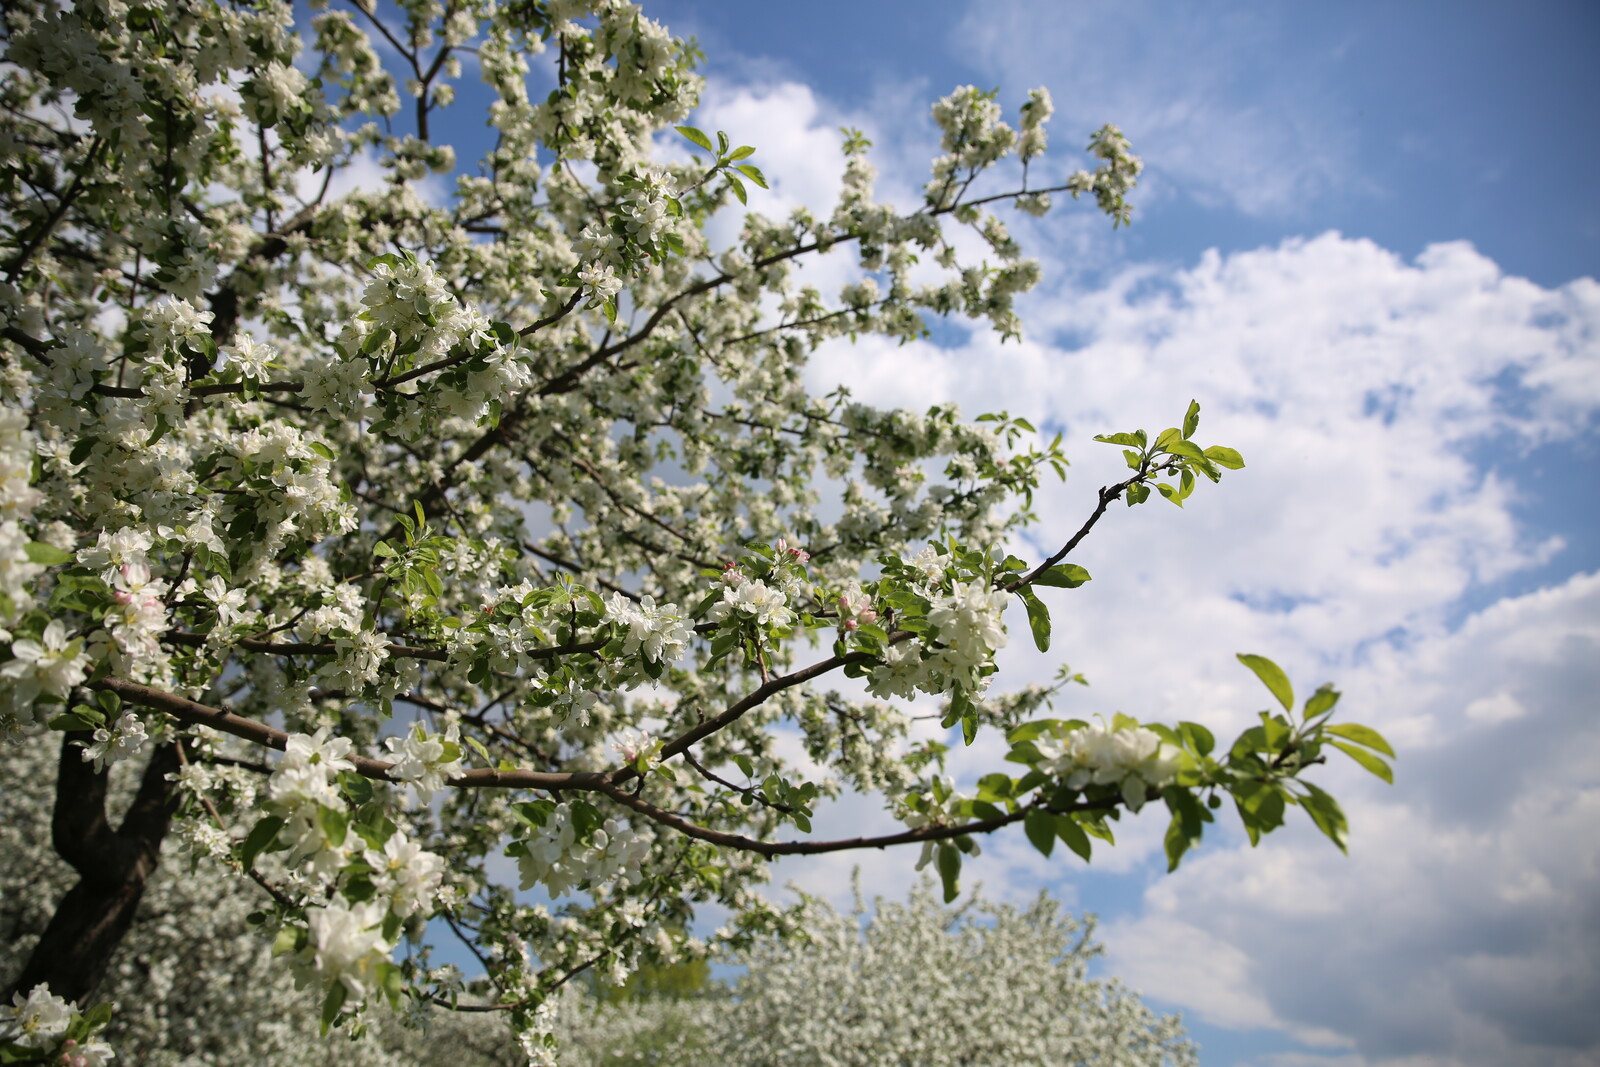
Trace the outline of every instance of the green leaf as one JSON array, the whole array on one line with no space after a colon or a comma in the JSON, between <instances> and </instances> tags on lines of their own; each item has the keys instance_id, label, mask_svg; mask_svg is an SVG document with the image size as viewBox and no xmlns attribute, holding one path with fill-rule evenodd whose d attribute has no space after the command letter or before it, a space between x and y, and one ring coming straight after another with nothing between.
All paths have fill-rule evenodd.
<instances>
[{"instance_id":1,"label":"green leaf","mask_svg":"<svg viewBox=\"0 0 1600 1067\"><path fill-rule=\"evenodd\" d=\"M1199 843L1202 837L1204 823L1209 820L1209 815L1192 793L1183 788L1170 786L1163 790L1163 796L1173 816L1164 838L1165 849L1169 862L1169 873L1177 869L1185 852Z\"/></svg>"},{"instance_id":2,"label":"green leaf","mask_svg":"<svg viewBox=\"0 0 1600 1067\"><path fill-rule=\"evenodd\" d=\"M724 157L728 154L730 142L725 132L719 130L717 134L718 147L717 150L719 157Z\"/></svg>"},{"instance_id":3,"label":"green leaf","mask_svg":"<svg viewBox=\"0 0 1600 1067\"><path fill-rule=\"evenodd\" d=\"M1160 446L1169 454L1182 457L1204 463L1206 457L1199 447L1191 442L1179 439L1173 439Z\"/></svg>"},{"instance_id":4,"label":"green leaf","mask_svg":"<svg viewBox=\"0 0 1600 1067\"><path fill-rule=\"evenodd\" d=\"M1237 654L1238 660L1254 672L1262 682L1287 710L1292 711L1294 702L1293 690L1285 673L1271 660L1257 654Z\"/></svg>"},{"instance_id":5,"label":"green leaf","mask_svg":"<svg viewBox=\"0 0 1600 1067\"><path fill-rule=\"evenodd\" d=\"M1118 433L1103 435L1094 436L1095 441L1144 449L1147 443L1146 433L1142 430L1131 433Z\"/></svg>"},{"instance_id":6,"label":"green leaf","mask_svg":"<svg viewBox=\"0 0 1600 1067\"><path fill-rule=\"evenodd\" d=\"M1087 863L1090 859L1092 846L1084 829L1077 821L1066 815L1056 815L1055 820L1055 827L1058 837L1076 854Z\"/></svg>"},{"instance_id":7,"label":"green leaf","mask_svg":"<svg viewBox=\"0 0 1600 1067\"><path fill-rule=\"evenodd\" d=\"M1223 446L1213 446L1204 450L1204 457L1217 465L1234 470L1243 468L1245 464L1240 454L1236 450Z\"/></svg>"},{"instance_id":8,"label":"green leaf","mask_svg":"<svg viewBox=\"0 0 1600 1067\"><path fill-rule=\"evenodd\" d=\"M1197 400L1192 400L1183 422L1182 435L1185 440L1189 439L1198 427L1200 408Z\"/></svg>"},{"instance_id":9,"label":"green leaf","mask_svg":"<svg viewBox=\"0 0 1600 1067\"><path fill-rule=\"evenodd\" d=\"M1031 741L1050 732L1054 724L1054 720L1038 720L1021 724L1011 730L1007 735L1008 742L1014 744L1023 741Z\"/></svg>"},{"instance_id":10,"label":"green leaf","mask_svg":"<svg viewBox=\"0 0 1600 1067\"><path fill-rule=\"evenodd\" d=\"M1202 757L1207 755L1215 748L1215 740L1211 731L1202 725L1194 722L1182 721L1179 725L1181 735L1187 740L1194 751Z\"/></svg>"},{"instance_id":11,"label":"green leaf","mask_svg":"<svg viewBox=\"0 0 1600 1067\"><path fill-rule=\"evenodd\" d=\"M729 162L734 162L748 157L754 153L755 149L751 146L739 146L730 153L727 158Z\"/></svg>"},{"instance_id":12,"label":"green leaf","mask_svg":"<svg viewBox=\"0 0 1600 1067\"><path fill-rule=\"evenodd\" d=\"M271 955L275 957L297 951L301 946L306 935L306 931L302 928L289 925L285 925L278 930L274 937Z\"/></svg>"},{"instance_id":13,"label":"green leaf","mask_svg":"<svg viewBox=\"0 0 1600 1067\"><path fill-rule=\"evenodd\" d=\"M1331 795L1308 782L1301 782L1309 792L1300 802L1320 830L1343 852L1348 852L1346 844L1348 825L1341 807Z\"/></svg>"},{"instance_id":14,"label":"green leaf","mask_svg":"<svg viewBox=\"0 0 1600 1067\"><path fill-rule=\"evenodd\" d=\"M490 753L482 741L475 737L469 736L465 740L468 745L483 759L486 765L493 766L494 761Z\"/></svg>"},{"instance_id":15,"label":"green leaf","mask_svg":"<svg viewBox=\"0 0 1600 1067\"><path fill-rule=\"evenodd\" d=\"M1050 813L1040 810L1033 810L1028 813L1024 820L1025 833L1029 840L1040 853L1047 857L1051 855L1057 835L1054 823L1055 817Z\"/></svg>"},{"instance_id":16,"label":"green leaf","mask_svg":"<svg viewBox=\"0 0 1600 1067\"><path fill-rule=\"evenodd\" d=\"M698 146L708 151L713 151L713 147L709 138L700 130L691 126L678 126L674 128L688 140Z\"/></svg>"},{"instance_id":17,"label":"green leaf","mask_svg":"<svg viewBox=\"0 0 1600 1067\"><path fill-rule=\"evenodd\" d=\"M1051 636L1051 623L1048 609L1028 587L1023 586L1015 590L1026 606L1030 626L1036 646L1040 652L1047 652L1050 646Z\"/></svg>"},{"instance_id":18,"label":"green leaf","mask_svg":"<svg viewBox=\"0 0 1600 1067\"><path fill-rule=\"evenodd\" d=\"M333 461L337 459L336 453L327 445L320 442L313 441L309 443L309 447L317 454L328 460Z\"/></svg>"},{"instance_id":19,"label":"green leaf","mask_svg":"<svg viewBox=\"0 0 1600 1067\"><path fill-rule=\"evenodd\" d=\"M240 862L244 869L249 870L260 853L270 846L286 822L283 818L275 816L266 816L258 821L247 836L240 850Z\"/></svg>"},{"instance_id":20,"label":"green leaf","mask_svg":"<svg viewBox=\"0 0 1600 1067\"><path fill-rule=\"evenodd\" d=\"M316 815L317 824L328 843L335 847L342 845L347 835L349 820L349 813L324 806L319 806Z\"/></svg>"},{"instance_id":21,"label":"green leaf","mask_svg":"<svg viewBox=\"0 0 1600 1067\"><path fill-rule=\"evenodd\" d=\"M323 1003L321 1014L321 1033L325 1037L334 1022L338 1017L346 999L347 993L346 988L342 981L336 979L329 987L327 994Z\"/></svg>"},{"instance_id":22,"label":"green leaf","mask_svg":"<svg viewBox=\"0 0 1600 1067\"><path fill-rule=\"evenodd\" d=\"M398 1009L404 988L403 976L400 968L391 963L380 964L379 973L379 983L390 1003L391 1008Z\"/></svg>"},{"instance_id":23,"label":"green leaf","mask_svg":"<svg viewBox=\"0 0 1600 1067\"><path fill-rule=\"evenodd\" d=\"M92 730L104 722L91 721L81 714L63 713L54 717L49 721L48 725L51 730L62 731L85 731Z\"/></svg>"},{"instance_id":24,"label":"green leaf","mask_svg":"<svg viewBox=\"0 0 1600 1067\"><path fill-rule=\"evenodd\" d=\"M371 781L365 777L353 771L344 771L339 774L339 783L345 795L357 806L364 804L372 798L374 790Z\"/></svg>"},{"instance_id":25,"label":"green leaf","mask_svg":"<svg viewBox=\"0 0 1600 1067\"><path fill-rule=\"evenodd\" d=\"M1394 759L1395 753L1385 739L1376 731L1363 725L1348 723L1336 723L1324 727L1325 732L1333 734L1377 751Z\"/></svg>"},{"instance_id":26,"label":"green leaf","mask_svg":"<svg viewBox=\"0 0 1600 1067\"><path fill-rule=\"evenodd\" d=\"M726 178L729 186L738 200L743 205L747 205L748 201L747 192L742 181L732 173L727 173Z\"/></svg>"},{"instance_id":27,"label":"green leaf","mask_svg":"<svg viewBox=\"0 0 1600 1067\"><path fill-rule=\"evenodd\" d=\"M113 1010L111 1002L101 1001L84 1014L83 1019L87 1029L92 1032L105 1026L112 1018Z\"/></svg>"},{"instance_id":28,"label":"green leaf","mask_svg":"<svg viewBox=\"0 0 1600 1067\"><path fill-rule=\"evenodd\" d=\"M957 848L948 844L942 844L938 847L937 864L943 887L944 902L948 904L956 900L959 895L959 877L961 866L961 855Z\"/></svg>"},{"instance_id":29,"label":"green leaf","mask_svg":"<svg viewBox=\"0 0 1600 1067\"><path fill-rule=\"evenodd\" d=\"M1393 775L1392 770L1386 762L1364 750L1338 741L1331 741L1332 746L1343 752L1371 773L1380 778L1389 784L1393 785Z\"/></svg>"},{"instance_id":30,"label":"green leaf","mask_svg":"<svg viewBox=\"0 0 1600 1067\"><path fill-rule=\"evenodd\" d=\"M1086 569L1076 564L1062 563L1051 567L1035 578L1033 584L1047 587L1076 588L1091 580L1091 576Z\"/></svg>"},{"instance_id":31,"label":"green leaf","mask_svg":"<svg viewBox=\"0 0 1600 1067\"><path fill-rule=\"evenodd\" d=\"M72 553L42 542L30 541L25 544L24 548L27 559L32 563L47 566L53 566L72 562L75 558Z\"/></svg>"},{"instance_id":32,"label":"green leaf","mask_svg":"<svg viewBox=\"0 0 1600 1067\"><path fill-rule=\"evenodd\" d=\"M1323 684L1306 702L1303 713L1303 717L1307 722L1320 716L1334 707L1342 695L1329 684Z\"/></svg>"},{"instance_id":33,"label":"green leaf","mask_svg":"<svg viewBox=\"0 0 1600 1067\"><path fill-rule=\"evenodd\" d=\"M763 174L758 167L750 164L739 164L736 169L760 187L764 189L769 188Z\"/></svg>"}]
</instances>

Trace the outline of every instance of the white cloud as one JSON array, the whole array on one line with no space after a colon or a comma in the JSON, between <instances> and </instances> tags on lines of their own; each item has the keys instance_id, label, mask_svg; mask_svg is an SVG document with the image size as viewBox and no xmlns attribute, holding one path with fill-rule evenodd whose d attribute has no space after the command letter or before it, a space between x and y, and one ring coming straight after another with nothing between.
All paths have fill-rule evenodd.
<instances>
[{"instance_id":1,"label":"white cloud","mask_svg":"<svg viewBox=\"0 0 1600 1067\"><path fill-rule=\"evenodd\" d=\"M1600 575L1580 575L1553 589L1497 603L1452 633L1384 657L1352 677L1349 699L1378 710L1385 704L1414 704L1437 724L1432 745L1401 752L1394 789L1339 775L1353 827L1350 856L1344 858L1304 826L1269 839L1255 852L1241 845L1210 851L1147 891L1143 913L1107 926L1112 966L1132 984L1226 1026L1318 1027L1358 1041L1366 1063L1402 1062L1424 1052L1440 1063L1592 1063L1600 1051L1600 1023L1592 1009L1600 997L1600 905L1600 724L1593 715L1593 694L1600 683ZM1213 972L1207 984L1163 963L1174 930L1199 929L1225 952L1248 956L1248 966ZM1485 720L1470 713L1475 695L1492 688L1524 710L1518 719Z\"/></svg>"},{"instance_id":2,"label":"white cloud","mask_svg":"<svg viewBox=\"0 0 1600 1067\"><path fill-rule=\"evenodd\" d=\"M1070 485L1042 493L1035 558L1061 543L1092 507L1094 487L1122 477L1117 450L1087 443L1094 432L1173 425L1191 396L1203 403L1199 440L1239 447L1250 466L1198 491L1182 514L1159 502L1131 511L1118 506L1074 555L1097 579L1078 591L1054 591L1055 647L1041 658L1019 634L1005 654L1005 684L1044 679L1064 657L1095 683L1066 697L1062 711L1199 719L1227 740L1269 699L1231 654L1257 650L1281 660L1303 693L1329 677L1341 685L1347 717L1382 729L1400 749L1398 786L1388 790L1347 763L1319 770L1348 805L1354 836L1348 860L1305 825L1250 851L1228 830L1171 879L1154 879L1139 912L1105 929L1114 969L1134 985L1225 1027L1274 1026L1308 1045L1304 1063L1580 1062L1600 1051L1586 1008L1600 995L1592 946L1600 942L1599 741L1592 700L1600 669L1600 577L1575 576L1557 588L1497 603L1455 626L1463 599L1516 572L1560 557L1560 539L1533 539L1519 520L1519 486L1491 456L1495 445L1511 458L1540 443L1589 441L1600 398L1600 286L1583 279L1552 291L1506 275L1465 243L1436 245L1409 263L1370 243L1330 234L1180 267L1136 266L1087 291L1060 284L1035 296L1025 316L1033 341L1003 346L982 334L960 349L866 343L825 349L809 369L813 387L848 383L863 400L917 407L957 397L968 414L1003 408L1065 431L1077 465ZM1037 868L1019 862L1021 841L994 844L972 871L1007 896L1026 896L1050 871L1076 873L1071 857ZM1095 870L1152 869L1162 820L1145 816L1119 827L1120 847L1097 854ZM965 776L996 766L992 745L954 754Z\"/></svg>"}]
</instances>

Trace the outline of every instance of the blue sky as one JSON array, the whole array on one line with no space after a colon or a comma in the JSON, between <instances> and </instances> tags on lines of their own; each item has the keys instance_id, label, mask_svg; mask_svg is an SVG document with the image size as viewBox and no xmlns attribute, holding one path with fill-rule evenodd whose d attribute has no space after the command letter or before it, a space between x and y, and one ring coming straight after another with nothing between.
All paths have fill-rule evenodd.
<instances>
[{"instance_id":1,"label":"blue sky","mask_svg":"<svg viewBox=\"0 0 1600 1067\"><path fill-rule=\"evenodd\" d=\"M831 2L805 4L653 3L646 13L702 43L710 87L698 121L754 145L776 189L757 207L828 203L839 125L860 125L875 139L885 192L912 196L936 147L927 104L960 83L999 88L1010 111L1039 83L1054 92L1053 155L1069 170L1080 140L1103 121L1120 123L1148 164L1132 229L1114 232L1083 208L1013 225L1047 272L1025 309L1027 340L1005 347L979 333L940 331L937 344L822 351L811 368L817 386L847 381L859 395L912 406L958 397L972 410L1005 406L1066 430L1076 466L1067 487L1045 501L1035 552L1061 539L1120 461L1088 443L1094 432L1174 423L1191 395L1203 403L1202 440L1239 446L1252 465L1179 511L1149 507L1113 517L1080 557L1098 580L1058 599L1056 649L1095 684L1072 698L1072 714L1117 710L1239 728L1263 701L1231 653L1258 650L1281 660L1301 688L1337 680L1352 717L1378 725L1402 748L1393 789L1328 767L1352 817L1354 844L1345 858L1307 830L1289 830L1256 850L1223 832L1174 877L1162 874L1157 820L1134 821L1121 848L1089 871L1033 856L1024 841L995 840L976 870L990 895L1026 897L1042 886L1104 918L1109 967L1164 1007L1182 1009L1209 1065L1592 1064L1600 1054L1600 837L1593 828L1600 813L1600 587L1596 465L1600 401L1600 146L1590 109L1600 97L1600 9L1587 3L1260 5ZM853 862L887 895L904 891L911 858L892 854L779 869L809 889L843 895ZM1009 648L1010 679L1046 677L1059 661ZM844 806L831 817L857 828L879 816L869 804ZM990 769L1000 753L979 743L956 769Z\"/></svg>"}]
</instances>

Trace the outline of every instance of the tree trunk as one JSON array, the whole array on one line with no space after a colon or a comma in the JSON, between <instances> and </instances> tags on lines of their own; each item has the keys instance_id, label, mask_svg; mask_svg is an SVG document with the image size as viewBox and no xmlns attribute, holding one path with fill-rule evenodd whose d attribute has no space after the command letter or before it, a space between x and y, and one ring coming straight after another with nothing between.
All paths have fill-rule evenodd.
<instances>
[{"instance_id":1,"label":"tree trunk","mask_svg":"<svg viewBox=\"0 0 1600 1067\"><path fill-rule=\"evenodd\" d=\"M14 985L0 996L7 1003L14 992L26 993L39 983L48 983L52 992L85 1007L106 974L113 955L132 922L149 877L158 867L160 848L176 806L176 787L166 777L180 768L174 743L159 745L146 765L136 797L118 829L110 828L105 809L107 775L84 761L77 743L93 740L87 732L68 732L63 740L51 837L57 851L77 872L81 878L62 900Z\"/></svg>"}]
</instances>

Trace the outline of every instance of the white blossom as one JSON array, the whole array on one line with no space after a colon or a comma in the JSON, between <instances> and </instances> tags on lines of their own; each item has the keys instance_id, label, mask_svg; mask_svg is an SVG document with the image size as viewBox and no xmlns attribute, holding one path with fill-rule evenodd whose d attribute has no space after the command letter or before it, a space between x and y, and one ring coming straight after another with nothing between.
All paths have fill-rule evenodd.
<instances>
[{"instance_id":1,"label":"white blossom","mask_svg":"<svg viewBox=\"0 0 1600 1067\"><path fill-rule=\"evenodd\" d=\"M445 787L448 780L463 773L458 723L451 722L442 734L430 734L417 722L404 736L385 738L385 746L396 756L388 775L394 779L412 784L420 800L426 802L437 792Z\"/></svg>"},{"instance_id":2,"label":"white blossom","mask_svg":"<svg viewBox=\"0 0 1600 1067\"><path fill-rule=\"evenodd\" d=\"M25 998L20 991L14 993L7 1023L13 1034L11 1039L27 1048L50 1049L65 1032L70 1023L74 1008L72 1004L50 992L47 984L39 984L34 987Z\"/></svg>"},{"instance_id":3,"label":"white blossom","mask_svg":"<svg viewBox=\"0 0 1600 1067\"><path fill-rule=\"evenodd\" d=\"M341 981L351 996L360 1002L376 991L379 965L387 962L393 946L382 934L381 926L385 909L377 901L351 904L336 896L327 906L307 908L306 921L310 935L309 954L316 973L325 982Z\"/></svg>"},{"instance_id":4,"label":"white blossom","mask_svg":"<svg viewBox=\"0 0 1600 1067\"><path fill-rule=\"evenodd\" d=\"M96 772L102 772L107 767L139 753L148 739L144 722L130 712L125 711L109 726L102 726L93 730L93 742L83 745L81 756L84 762L93 762Z\"/></svg>"}]
</instances>

